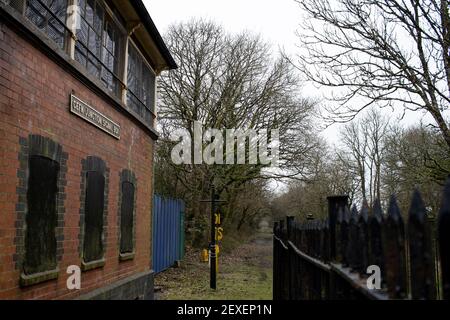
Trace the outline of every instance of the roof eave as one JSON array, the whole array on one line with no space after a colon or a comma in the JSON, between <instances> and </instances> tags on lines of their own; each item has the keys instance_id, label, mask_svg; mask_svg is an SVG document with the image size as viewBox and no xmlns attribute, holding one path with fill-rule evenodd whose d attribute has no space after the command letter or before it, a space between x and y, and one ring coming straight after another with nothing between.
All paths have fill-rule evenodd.
<instances>
[{"instance_id":1,"label":"roof eave","mask_svg":"<svg viewBox=\"0 0 450 320\"><path fill-rule=\"evenodd\" d=\"M169 70L172 69L177 69L178 67L169 50L164 42L149 13L142 0L135 0L130 2L142 21L145 28L155 42L156 45L167 64Z\"/></svg>"}]
</instances>

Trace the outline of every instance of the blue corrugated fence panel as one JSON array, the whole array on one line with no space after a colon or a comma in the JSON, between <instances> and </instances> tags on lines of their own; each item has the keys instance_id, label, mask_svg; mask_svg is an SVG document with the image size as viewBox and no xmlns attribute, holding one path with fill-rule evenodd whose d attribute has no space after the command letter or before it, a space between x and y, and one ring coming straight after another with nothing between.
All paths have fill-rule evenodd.
<instances>
[{"instance_id":1,"label":"blue corrugated fence panel","mask_svg":"<svg viewBox=\"0 0 450 320\"><path fill-rule=\"evenodd\" d=\"M152 237L153 243L152 247L153 251L152 255L153 259L153 270L156 272L160 272L172 266L177 260L181 260L180 251L180 244L182 237L184 240L184 228L180 223L180 216L184 210L184 202L178 199L164 198L158 195L154 195L153 210L153 235Z\"/></svg>"}]
</instances>

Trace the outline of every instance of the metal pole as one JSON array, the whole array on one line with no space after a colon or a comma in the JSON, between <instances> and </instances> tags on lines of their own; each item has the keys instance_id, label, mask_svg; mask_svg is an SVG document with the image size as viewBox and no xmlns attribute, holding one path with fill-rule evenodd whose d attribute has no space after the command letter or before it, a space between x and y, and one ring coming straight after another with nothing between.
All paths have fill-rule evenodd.
<instances>
[{"instance_id":1,"label":"metal pole","mask_svg":"<svg viewBox=\"0 0 450 320\"><path fill-rule=\"evenodd\" d=\"M214 185L211 185L211 200L200 200L200 202L206 202L211 203L211 238L209 246L210 256L210 289L216 289L216 280L217 267L216 244L216 228L220 224L216 225L216 213L219 215L217 204L221 202L227 202L219 200L220 196L216 192Z\"/></svg>"}]
</instances>

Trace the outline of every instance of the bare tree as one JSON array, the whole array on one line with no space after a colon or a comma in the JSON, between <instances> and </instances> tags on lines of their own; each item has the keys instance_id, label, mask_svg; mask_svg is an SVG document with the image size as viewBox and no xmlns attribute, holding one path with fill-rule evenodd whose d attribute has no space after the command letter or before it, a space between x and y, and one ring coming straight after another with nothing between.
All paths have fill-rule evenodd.
<instances>
[{"instance_id":1,"label":"bare tree","mask_svg":"<svg viewBox=\"0 0 450 320\"><path fill-rule=\"evenodd\" d=\"M377 110L372 109L360 119L353 121L345 126L341 133L341 140L343 148L337 151L338 155L342 160L345 154L349 160L345 161L348 166L346 170L351 172L355 172L359 179L361 191L361 197L368 200L370 204L376 199L381 199L382 180L381 179L384 160L386 153L386 140L390 129L389 125L390 121Z\"/></svg>"},{"instance_id":2,"label":"bare tree","mask_svg":"<svg viewBox=\"0 0 450 320\"><path fill-rule=\"evenodd\" d=\"M310 213L316 218L326 218L328 213L327 201L327 197L333 195L348 195L351 204L355 202L356 196L360 189L360 183L357 172L353 170L353 159L344 153L339 154L333 149L323 142L320 149L319 148L312 158L315 164L312 177L307 181L290 181L287 192L273 199L271 207L275 218L292 215L305 219Z\"/></svg>"},{"instance_id":3,"label":"bare tree","mask_svg":"<svg viewBox=\"0 0 450 320\"><path fill-rule=\"evenodd\" d=\"M267 44L259 37L247 34L229 35L220 27L213 23L200 20L192 20L188 23L173 25L169 30L165 39L180 68L162 77L160 83L160 125L168 127L169 132L175 128L186 128L193 137L193 121L200 122L204 128L229 129L280 129L280 169L289 170L292 177L305 174L309 151L317 145L311 116L314 105L311 101L299 98L299 81L290 63L281 57L274 60ZM245 181L260 176L265 165L259 163L255 166L234 166L225 168L237 173L232 179ZM272 171L265 171L264 174L274 178L277 174ZM208 166L203 170L211 170Z\"/></svg>"},{"instance_id":4,"label":"bare tree","mask_svg":"<svg viewBox=\"0 0 450 320\"><path fill-rule=\"evenodd\" d=\"M367 164L369 168L370 176L370 200L372 204L375 199L381 199L381 191L382 183L381 179L382 169L387 148L386 143L387 136L389 132L389 127L390 123L389 119L376 110L375 109L371 109L363 120L362 127L363 133L367 138L369 142L368 144L369 148L368 149L369 153L367 159Z\"/></svg>"},{"instance_id":5,"label":"bare tree","mask_svg":"<svg viewBox=\"0 0 450 320\"><path fill-rule=\"evenodd\" d=\"M374 104L383 107L389 106L393 108L400 105L406 110L420 110L428 112L434 119L446 143L450 148L450 132L445 113L449 109L450 95L450 30L449 5L447 0L304 0L297 1L306 14L299 36L300 46L306 50L300 55L298 67L308 79L318 84L332 88L334 105L326 108L331 116L328 120L343 122L351 120L363 109Z\"/></svg>"},{"instance_id":6,"label":"bare tree","mask_svg":"<svg viewBox=\"0 0 450 320\"><path fill-rule=\"evenodd\" d=\"M230 204L234 203L238 196L245 186L253 186L249 182L258 179L267 179L291 176L306 180L309 175L309 154L318 146L312 118L314 103L299 96L299 83L295 69L284 57L276 57L271 53L270 48L260 37L246 33L233 35L226 32L215 23L202 20L192 20L188 22L172 25L165 36L165 40L172 54L180 67L162 76L159 83L160 95L159 125L162 133L158 148L159 152L157 160L164 172L157 175L160 186L166 190L170 189L170 185L176 186L187 200L189 211L201 221L204 211L199 205L199 200L209 197L210 188L213 183L217 190ZM170 150L174 144L169 138L169 133L176 129L184 128L193 136L195 122L200 123L203 129L214 128L223 132L227 129L279 130L279 170L268 170L269 165L260 161L256 164L234 165L218 165L196 164L176 165L171 161ZM229 218L240 222L239 218L232 217L234 208L228 206L225 213L224 222ZM224 151L224 159L229 150Z\"/></svg>"},{"instance_id":7,"label":"bare tree","mask_svg":"<svg viewBox=\"0 0 450 320\"><path fill-rule=\"evenodd\" d=\"M445 150L445 141L437 130L428 128L421 125L405 129L393 126L387 136L386 145L388 151L384 159L383 186L386 196L395 193L405 204L409 204L409 200L411 195L411 191L414 187L419 186L423 196L432 206L435 211L439 208L439 203L441 191L447 177L450 172L450 161L448 155Z\"/></svg>"},{"instance_id":8,"label":"bare tree","mask_svg":"<svg viewBox=\"0 0 450 320\"><path fill-rule=\"evenodd\" d=\"M345 161L350 166L345 169L352 171L356 173L360 181L361 195L363 198L367 198L367 193L366 189L367 185L366 181L367 175L366 158L368 154L368 138L362 132L360 123L351 122L342 129L341 136L341 140L346 149L346 150L343 152L347 154L347 158L351 158L351 162ZM339 157L343 160L343 155ZM340 155L341 151L337 153Z\"/></svg>"}]
</instances>

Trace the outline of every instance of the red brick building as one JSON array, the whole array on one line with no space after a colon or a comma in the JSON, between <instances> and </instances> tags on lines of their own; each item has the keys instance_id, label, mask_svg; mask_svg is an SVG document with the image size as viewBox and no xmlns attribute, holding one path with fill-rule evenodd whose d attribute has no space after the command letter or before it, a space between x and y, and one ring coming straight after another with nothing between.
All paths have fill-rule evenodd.
<instances>
[{"instance_id":1,"label":"red brick building","mask_svg":"<svg viewBox=\"0 0 450 320\"><path fill-rule=\"evenodd\" d=\"M153 152L157 134L155 126L156 79L161 71L177 67L141 0L0 0L0 299L132 299L153 298L153 276L151 258L151 223ZM69 266L79 267L81 272L81 289L70 290L66 282L73 273L67 273Z\"/></svg>"}]
</instances>

